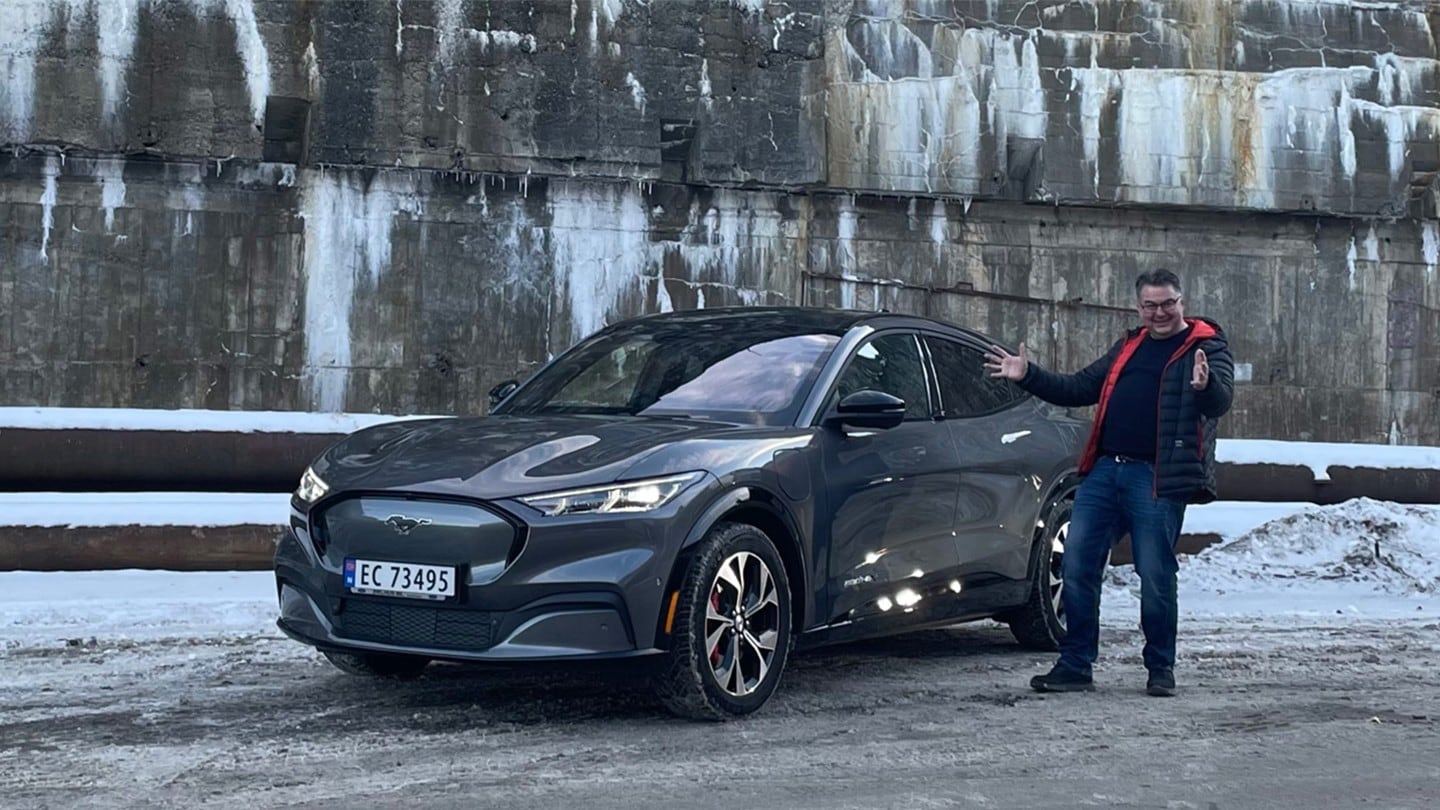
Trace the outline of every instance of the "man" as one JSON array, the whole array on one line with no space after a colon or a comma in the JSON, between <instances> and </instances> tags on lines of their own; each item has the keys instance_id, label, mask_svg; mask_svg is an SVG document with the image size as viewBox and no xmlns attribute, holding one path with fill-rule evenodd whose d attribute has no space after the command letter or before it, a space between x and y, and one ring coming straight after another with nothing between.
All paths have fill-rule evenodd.
<instances>
[{"instance_id":1,"label":"man","mask_svg":"<svg viewBox=\"0 0 1440 810\"><path fill-rule=\"evenodd\" d=\"M1187 502L1204 503L1215 499L1214 458L1218 418L1230 408L1233 392L1233 362L1223 333L1213 320L1185 317L1180 279L1170 270L1158 269L1139 275L1135 284L1142 327L1129 330L1104 356L1076 374L1059 374L1028 363L1023 342L1015 356L994 345L985 360L992 376L1010 379L1040 398L1061 406L1099 405L1079 469L1084 476L1074 502L1062 565L1062 602L1067 628L1055 667L1031 680L1031 687L1042 692L1093 691L1092 666L1098 655L1101 582L1111 546L1126 532L1130 535L1135 566L1142 583L1141 621L1146 641L1142 657L1149 673L1146 690L1151 696L1174 696L1177 619L1176 546Z\"/></svg>"}]
</instances>

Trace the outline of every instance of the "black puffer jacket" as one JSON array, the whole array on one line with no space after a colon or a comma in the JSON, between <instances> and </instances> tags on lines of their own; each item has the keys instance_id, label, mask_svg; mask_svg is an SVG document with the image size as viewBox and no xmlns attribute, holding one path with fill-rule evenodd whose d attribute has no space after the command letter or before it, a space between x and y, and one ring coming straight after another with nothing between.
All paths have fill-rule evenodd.
<instances>
[{"instance_id":1,"label":"black puffer jacket","mask_svg":"<svg viewBox=\"0 0 1440 810\"><path fill-rule=\"evenodd\" d=\"M1182 347L1170 358L1162 374L1159 403L1155 489L1156 495L1197 503L1211 502L1216 496L1214 464L1218 419L1230 409L1233 396L1233 361L1223 332L1215 322L1202 318L1186 318L1190 327ZM1061 374L1043 369L1032 362L1019 386L1052 404L1074 407L1099 404L1079 470L1085 474L1096 462L1100 432L1108 400L1122 368L1147 333L1139 326L1115 343L1104 356L1076 374ZM1200 392L1190 387L1196 347L1205 351L1210 371L1209 385Z\"/></svg>"}]
</instances>

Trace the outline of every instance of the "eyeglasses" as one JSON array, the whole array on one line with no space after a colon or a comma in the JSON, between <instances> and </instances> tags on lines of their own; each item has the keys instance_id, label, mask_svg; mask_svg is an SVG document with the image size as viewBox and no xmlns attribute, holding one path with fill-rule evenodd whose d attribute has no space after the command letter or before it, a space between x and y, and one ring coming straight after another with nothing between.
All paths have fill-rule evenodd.
<instances>
[{"instance_id":1,"label":"eyeglasses","mask_svg":"<svg viewBox=\"0 0 1440 810\"><path fill-rule=\"evenodd\" d=\"M1160 301L1161 302L1147 301L1140 303L1140 308L1147 313L1154 313L1159 310L1173 311L1181 299L1181 296Z\"/></svg>"}]
</instances>

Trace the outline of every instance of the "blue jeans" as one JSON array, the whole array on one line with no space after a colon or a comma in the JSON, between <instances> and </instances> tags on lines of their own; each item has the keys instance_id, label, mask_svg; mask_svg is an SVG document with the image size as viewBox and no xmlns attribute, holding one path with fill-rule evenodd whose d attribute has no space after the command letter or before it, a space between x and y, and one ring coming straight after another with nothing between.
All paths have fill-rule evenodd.
<instances>
[{"instance_id":1,"label":"blue jeans","mask_svg":"<svg viewBox=\"0 0 1440 810\"><path fill-rule=\"evenodd\" d=\"M1110 549L1127 531L1130 535L1135 566L1142 583L1141 622L1146 641L1142 657L1148 670L1172 668L1175 662L1178 608L1176 546L1183 520L1186 502L1154 496L1154 466L1150 463L1102 456L1078 488L1064 549L1062 603L1068 631L1060 643L1060 666L1089 677L1098 654L1101 586Z\"/></svg>"}]
</instances>

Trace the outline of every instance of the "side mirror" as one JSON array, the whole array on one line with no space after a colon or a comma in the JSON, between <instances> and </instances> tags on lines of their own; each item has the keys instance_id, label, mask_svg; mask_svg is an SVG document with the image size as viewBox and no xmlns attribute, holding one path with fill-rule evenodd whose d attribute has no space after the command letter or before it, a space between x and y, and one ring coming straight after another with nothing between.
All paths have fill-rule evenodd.
<instances>
[{"instance_id":1,"label":"side mirror","mask_svg":"<svg viewBox=\"0 0 1440 810\"><path fill-rule=\"evenodd\" d=\"M489 404L492 409L516 390L519 386L518 381L511 379L500 383L490 389L488 393Z\"/></svg>"},{"instance_id":2,"label":"side mirror","mask_svg":"<svg viewBox=\"0 0 1440 810\"><path fill-rule=\"evenodd\" d=\"M825 419L826 426L872 430L885 430L899 425L904 420L906 407L904 400L890 394L871 389L865 389L846 396L838 404L835 412Z\"/></svg>"}]
</instances>

